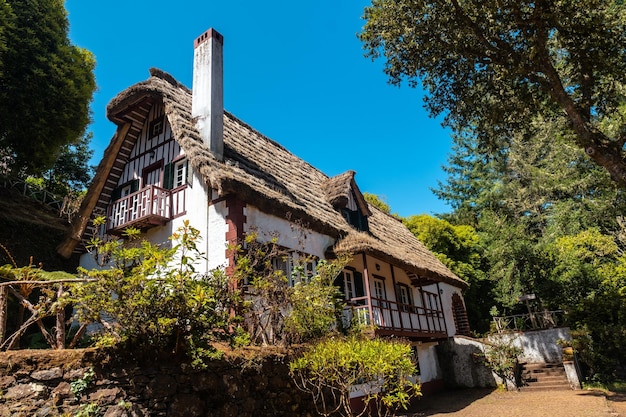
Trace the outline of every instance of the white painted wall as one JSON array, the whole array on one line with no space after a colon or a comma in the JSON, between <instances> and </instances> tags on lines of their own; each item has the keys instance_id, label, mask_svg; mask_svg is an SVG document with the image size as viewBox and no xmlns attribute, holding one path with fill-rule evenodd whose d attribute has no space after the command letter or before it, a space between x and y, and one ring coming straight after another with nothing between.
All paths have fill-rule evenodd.
<instances>
[{"instance_id":1,"label":"white painted wall","mask_svg":"<svg viewBox=\"0 0 626 417\"><path fill-rule=\"evenodd\" d=\"M207 255L207 269L211 270L219 268L226 268L228 260L226 254L227 245L226 236L228 229L226 222L226 218L228 211L225 201L221 201L208 206L208 221L207 230L208 234L206 243L207 247L206 251ZM211 190L215 198L217 192Z\"/></svg>"},{"instance_id":2,"label":"white painted wall","mask_svg":"<svg viewBox=\"0 0 626 417\"><path fill-rule=\"evenodd\" d=\"M276 234L278 239L277 243L281 246L306 253L317 257L323 260L326 249L334 244L334 239L328 236L306 229L298 227L294 227L293 223L285 219L265 213L252 206L248 205L245 209L246 223L244 231L249 232L255 228L259 234L260 241L268 241L273 237L272 234Z\"/></svg>"},{"instance_id":3,"label":"white painted wall","mask_svg":"<svg viewBox=\"0 0 626 417\"><path fill-rule=\"evenodd\" d=\"M416 344L417 348L420 371L419 381L422 383L433 381L441 378L441 372L436 351L437 342L421 343Z\"/></svg>"}]
</instances>

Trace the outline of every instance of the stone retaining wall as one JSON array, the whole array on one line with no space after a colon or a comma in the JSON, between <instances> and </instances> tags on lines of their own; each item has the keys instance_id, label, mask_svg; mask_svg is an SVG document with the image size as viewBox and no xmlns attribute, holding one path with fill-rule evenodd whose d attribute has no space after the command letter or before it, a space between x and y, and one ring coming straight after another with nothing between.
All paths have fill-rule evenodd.
<instances>
[{"instance_id":1,"label":"stone retaining wall","mask_svg":"<svg viewBox=\"0 0 626 417\"><path fill-rule=\"evenodd\" d=\"M64 351L20 351L0 353L0 417L77 415L114 417L131 416L173 416L242 417L296 416L311 417L316 414L310 396L298 390L293 384L288 374L287 361L283 355L256 356L245 360L241 357L213 361L205 371L195 371L187 364L164 360L146 360L140 365L131 359L114 360L95 350L68 350ZM88 381L91 370L96 374L92 381Z\"/></svg>"}]
</instances>

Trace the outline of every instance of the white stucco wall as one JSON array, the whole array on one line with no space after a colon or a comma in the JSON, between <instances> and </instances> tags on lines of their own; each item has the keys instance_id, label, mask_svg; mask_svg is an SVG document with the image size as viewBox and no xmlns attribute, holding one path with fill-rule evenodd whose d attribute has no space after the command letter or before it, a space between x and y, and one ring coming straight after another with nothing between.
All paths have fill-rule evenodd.
<instances>
[{"instance_id":1,"label":"white stucco wall","mask_svg":"<svg viewBox=\"0 0 626 417\"><path fill-rule=\"evenodd\" d=\"M328 236L299 227L294 227L294 223L285 219L265 213L252 206L248 205L245 209L246 222L245 231L248 232L256 228L260 241L269 241L275 234L278 239L278 244L281 246L306 253L324 259L324 254L327 248L334 244L334 239Z\"/></svg>"},{"instance_id":2,"label":"white stucco wall","mask_svg":"<svg viewBox=\"0 0 626 417\"><path fill-rule=\"evenodd\" d=\"M437 342L426 342L422 343L416 342L420 370L419 381L422 383L433 381L441 378L441 373L436 350Z\"/></svg>"},{"instance_id":3,"label":"white stucco wall","mask_svg":"<svg viewBox=\"0 0 626 417\"><path fill-rule=\"evenodd\" d=\"M208 270L226 267L228 261L226 255L227 244L226 235L228 228L226 221L226 217L228 212L225 201L220 201L208 206L208 235L206 241L207 266Z\"/></svg>"}]
</instances>

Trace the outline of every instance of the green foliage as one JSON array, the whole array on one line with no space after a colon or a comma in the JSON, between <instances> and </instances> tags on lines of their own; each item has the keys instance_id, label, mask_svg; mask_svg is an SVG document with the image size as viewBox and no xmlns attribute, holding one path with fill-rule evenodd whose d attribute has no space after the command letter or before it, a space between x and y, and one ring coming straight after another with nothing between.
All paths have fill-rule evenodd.
<instances>
[{"instance_id":1,"label":"green foliage","mask_svg":"<svg viewBox=\"0 0 626 417\"><path fill-rule=\"evenodd\" d=\"M79 397L94 383L95 379L95 373L93 369L92 367L85 371L84 376L70 383L70 389L73 394L77 397Z\"/></svg>"},{"instance_id":2,"label":"green foliage","mask_svg":"<svg viewBox=\"0 0 626 417\"><path fill-rule=\"evenodd\" d=\"M238 333L230 331L238 326L241 317L232 315L241 303L239 293L230 289L230 280L222 270L215 270L205 275L196 272L197 263L203 260L197 246L200 238L199 232L186 222L172 237L173 247L169 249L158 247L148 242L138 240L136 231L129 230L126 234L128 240L124 242L116 240L102 241L94 239L91 247L96 257L110 266L106 269L89 271L81 270L82 275L97 280L85 285L75 286L73 290L76 304L76 316L81 323L91 322L103 324L100 340L126 343L137 349L148 348L163 352L183 353L190 358L195 366L201 367L205 360L212 358L217 354L211 343L216 340L227 339Z\"/></svg>"},{"instance_id":3,"label":"green foliage","mask_svg":"<svg viewBox=\"0 0 626 417\"><path fill-rule=\"evenodd\" d=\"M362 194L364 195L363 196L368 203L376 207L386 214L391 214L391 209L388 203L386 202L378 196L374 194L366 192Z\"/></svg>"},{"instance_id":4,"label":"green foliage","mask_svg":"<svg viewBox=\"0 0 626 417\"><path fill-rule=\"evenodd\" d=\"M366 23L360 36L369 57L386 59L385 71L394 85L407 80L412 87L421 82L428 94L427 107L433 115L445 115L444 122L458 132L469 130L479 138L481 147L496 150L517 132L528 132L533 118L540 114L549 114L560 120L572 134L569 139L612 175L613 180L622 186L626 184L626 164L623 151L626 134L624 112L626 75L626 29L626 6L622 1L602 0L543 2L508 0L503 1L455 2L440 0L375 0L365 10Z\"/></svg>"},{"instance_id":5,"label":"green foliage","mask_svg":"<svg viewBox=\"0 0 626 417\"><path fill-rule=\"evenodd\" d=\"M0 323L0 350L19 348L21 339L33 324L38 324L41 334L30 334L26 337L29 341L29 348L60 348L57 338L64 342L61 332L65 332L65 327L48 329L44 324L45 319L56 316L63 317L65 309L72 301L67 291L62 290L62 282L76 279L73 275L60 271L49 272L42 269L41 265L34 265L31 258L29 265L19 268L8 251L1 243L0 249L5 251L12 264L0 266L0 281L11 282L13 284L3 287L5 303L8 296L16 301L17 311L11 311L13 317L10 322ZM1 306L9 311L10 307L10 305ZM26 318L24 313L29 313L30 317Z\"/></svg>"},{"instance_id":6,"label":"green foliage","mask_svg":"<svg viewBox=\"0 0 626 417\"><path fill-rule=\"evenodd\" d=\"M94 153L89 147L93 134L90 132L77 141L72 143L66 144L61 146L58 156L54 162L53 166L39 177L29 177L33 180L39 180L38 185L42 188L58 196L65 196L79 193L87 188L91 179L93 168L87 164Z\"/></svg>"},{"instance_id":7,"label":"green foliage","mask_svg":"<svg viewBox=\"0 0 626 417\"><path fill-rule=\"evenodd\" d=\"M486 365L498 376L502 379L504 385L508 389L509 384L516 385L516 370L518 366L518 358L524 351L520 348L513 345L512 340L508 340L507 336L492 335L489 339L489 343L486 345L485 352Z\"/></svg>"},{"instance_id":8,"label":"green foliage","mask_svg":"<svg viewBox=\"0 0 626 417\"><path fill-rule=\"evenodd\" d=\"M489 328L490 317L488 311L491 306L490 297L493 287L492 281L488 280L484 271L485 267L483 257L484 250L478 234L473 226L465 225L455 225L445 220L424 214L406 217L403 221L407 228L453 272L471 285L464 295L464 299L470 322L470 328L478 332L486 332Z\"/></svg>"},{"instance_id":9,"label":"green foliage","mask_svg":"<svg viewBox=\"0 0 626 417\"><path fill-rule=\"evenodd\" d=\"M285 329L291 342L311 342L326 335L337 326L338 318L341 313L343 305L343 296L337 287L333 285L333 280L347 263L347 259L342 258L333 262L319 261L316 266L316 274L307 281L298 282L294 287L290 297L291 312L285 317Z\"/></svg>"},{"instance_id":10,"label":"green foliage","mask_svg":"<svg viewBox=\"0 0 626 417\"><path fill-rule=\"evenodd\" d=\"M95 403L91 403L87 404L82 404L74 415L74 417L95 417L99 415L100 415L100 407Z\"/></svg>"},{"instance_id":11,"label":"green foliage","mask_svg":"<svg viewBox=\"0 0 626 417\"><path fill-rule=\"evenodd\" d=\"M391 340L371 339L355 336L330 338L312 345L303 355L290 363L291 375L298 388L312 395L319 413L324 416L334 415L349 416L373 415L390 416L400 409L406 409L411 398L420 394L419 385L412 382L410 377L416 374L416 369L411 360L411 347L406 343ZM350 391L357 385L365 394L365 407L362 411L353 413L350 407Z\"/></svg>"},{"instance_id":12,"label":"green foliage","mask_svg":"<svg viewBox=\"0 0 626 417\"><path fill-rule=\"evenodd\" d=\"M304 253L290 254L278 245L278 235L260 236L259 231L251 231L246 236L244 242L233 249L237 254L234 276L238 283L248 283L248 288L245 314L251 342L263 345L284 345L307 342L322 337L336 326L342 308L340 291L332 284L334 279L349 260L347 256L328 262L323 260L317 261L314 275L309 267L317 259ZM278 264L283 265L291 276L288 277L283 269L277 268Z\"/></svg>"},{"instance_id":13,"label":"green foliage","mask_svg":"<svg viewBox=\"0 0 626 417\"><path fill-rule=\"evenodd\" d=\"M95 63L92 53L70 44L68 36L68 24L67 13L62 0L7 0L0 7L0 98L0 157L14 175L25 173L39 175L50 168L61 153L63 146L77 142L83 135L90 120L89 105L96 86L93 72Z\"/></svg>"},{"instance_id":14,"label":"green foliage","mask_svg":"<svg viewBox=\"0 0 626 417\"><path fill-rule=\"evenodd\" d=\"M487 1L479 3L414 0L376 0L365 11L366 24L360 37L371 57L384 57L387 62L385 70L394 84L407 79L412 86L421 81L428 92L427 106L434 115L446 114L445 123L453 129L453 152L445 168L449 179L434 192L454 208L454 212L443 217L454 225L472 225L479 239L481 262L477 268L487 279L486 291L478 291L486 301L475 310L484 312L493 305L505 315L525 311L525 306L517 301L521 294L534 293L537 297L530 308L569 310L569 325L579 333L579 353L590 374L602 379L615 378L615 369L626 366L616 347L623 343L623 309L626 280L623 254L626 244L623 222L625 203L626 165L623 146L626 141L625 45L626 3L607 0L545 2ZM450 227L426 224L423 239L429 245L452 270L462 277L464 272L454 267L456 247ZM469 289L466 298L469 312L477 305Z\"/></svg>"}]
</instances>

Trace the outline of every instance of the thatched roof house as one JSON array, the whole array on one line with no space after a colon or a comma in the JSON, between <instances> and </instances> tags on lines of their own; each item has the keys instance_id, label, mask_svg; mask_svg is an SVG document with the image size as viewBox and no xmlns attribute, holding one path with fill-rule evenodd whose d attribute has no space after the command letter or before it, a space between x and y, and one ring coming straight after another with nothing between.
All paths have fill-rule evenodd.
<instances>
[{"instance_id":1,"label":"thatched roof house","mask_svg":"<svg viewBox=\"0 0 626 417\"><path fill-rule=\"evenodd\" d=\"M113 98L107 107L107 117L119 127L106 150L69 236L59 247L59 253L67 257L80 246L95 215L106 213L113 200L123 172L136 145L147 128L148 116L156 104L161 107L171 131L171 139L175 142L206 186L221 196L231 195L263 212L299 221L311 230L332 238L335 247L327 248L327 253L367 253L401 268L424 284L435 282L446 282L458 288L466 288L467 284L456 276L446 267L398 220L369 205L358 188L353 170L334 177L329 177L223 109L221 96L221 35L211 29L196 40L193 92L166 73L157 69L150 69L150 78L126 89ZM207 69L219 73L219 81L216 88L211 74L207 77L196 79L196 67L204 65L203 60L217 67ZM206 118L195 109L205 105L202 99L218 109ZM355 228L354 223L344 209L350 200L360 226ZM205 123L218 124L209 130L217 134L217 148L212 138L207 139ZM206 53L218 53L216 60L204 55L204 48L215 48ZM196 92L196 84L203 88L213 83L211 89ZM211 199L207 195L204 204Z\"/></svg>"},{"instance_id":2,"label":"thatched roof house","mask_svg":"<svg viewBox=\"0 0 626 417\"><path fill-rule=\"evenodd\" d=\"M352 170L334 177L329 177L229 113L224 113L224 161L216 159L202 140L191 116L191 91L168 74L157 69L151 69L149 79L134 85L118 94L107 106L107 117L119 127L104 155L69 238L61 245L60 252L66 255L72 252L83 237L93 213L104 213L111 200L111 192L116 187L120 172L143 126L145 117L153 102L161 100L174 137L188 157L194 169L200 173L210 188L216 189L220 195L234 194L244 201L252 201L260 210L281 215L288 213L294 218L300 219L313 229L337 238L334 252L370 252L419 276L434 281L443 281L462 288L468 286L446 267L398 220L367 204L358 191ZM369 232L356 231L336 208L345 205L350 190L357 190L359 207L368 215Z\"/></svg>"}]
</instances>

